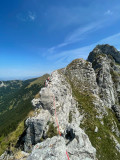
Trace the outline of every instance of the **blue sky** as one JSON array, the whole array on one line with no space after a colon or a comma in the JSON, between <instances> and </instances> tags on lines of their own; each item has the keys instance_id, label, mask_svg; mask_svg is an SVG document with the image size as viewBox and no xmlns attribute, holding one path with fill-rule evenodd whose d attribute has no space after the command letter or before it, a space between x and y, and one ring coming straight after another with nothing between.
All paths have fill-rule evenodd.
<instances>
[{"instance_id":1,"label":"blue sky","mask_svg":"<svg viewBox=\"0 0 120 160\"><path fill-rule=\"evenodd\" d=\"M0 3L0 79L23 79L29 77L34 77L43 75L45 73L50 73L54 70L65 67L69 63L76 58L82 58L86 59L90 51L98 44L107 44L114 45L120 51L120 1L118 0L52 0L1 0Z\"/></svg>"}]
</instances>

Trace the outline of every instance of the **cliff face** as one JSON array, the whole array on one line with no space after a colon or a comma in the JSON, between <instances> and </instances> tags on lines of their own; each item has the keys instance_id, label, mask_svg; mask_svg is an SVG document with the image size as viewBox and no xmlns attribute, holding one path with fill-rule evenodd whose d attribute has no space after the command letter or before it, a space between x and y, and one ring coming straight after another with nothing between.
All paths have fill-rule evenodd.
<instances>
[{"instance_id":1,"label":"cliff face","mask_svg":"<svg viewBox=\"0 0 120 160\"><path fill-rule=\"evenodd\" d=\"M119 58L120 56L120 52L117 51L114 47L107 45L103 45L99 46L99 44L90 54L88 57L88 61L91 61L96 74L96 80L99 87L99 91L100 97L103 101L105 105L106 106L110 107L110 108L117 103L119 103L119 98L120 86L119 82L120 84L120 62Z\"/></svg>"},{"instance_id":2,"label":"cliff face","mask_svg":"<svg viewBox=\"0 0 120 160\"><path fill-rule=\"evenodd\" d=\"M104 103L104 105L114 110L118 119L120 118L120 105L119 107L120 101L120 59L120 52L116 50L113 46L105 45L98 45L90 54L88 57L88 61L91 61L96 74L96 81L99 88L99 94L101 99Z\"/></svg>"},{"instance_id":3,"label":"cliff face","mask_svg":"<svg viewBox=\"0 0 120 160\"><path fill-rule=\"evenodd\" d=\"M71 62L66 68L59 70L53 72L50 77L50 81L47 87L42 88L40 92L40 98L31 100L35 108L35 116L26 120L26 134L22 139L23 147L25 152L30 152L32 153L28 156L28 160L41 160L45 159L58 160L67 160L67 154L71 160L98 160L118 160L120 156L120 87L120 52L113 47L108 45L98 45L89 55L87 61L81 59L77 59ZM59 136L57 125L58 122L61 136Z\"/></svg>"}]
</instances>

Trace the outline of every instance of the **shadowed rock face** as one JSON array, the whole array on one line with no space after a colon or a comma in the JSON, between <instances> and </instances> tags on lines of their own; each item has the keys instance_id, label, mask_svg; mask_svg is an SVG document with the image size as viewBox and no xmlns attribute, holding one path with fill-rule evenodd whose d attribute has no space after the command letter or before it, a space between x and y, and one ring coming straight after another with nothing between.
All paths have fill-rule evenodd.
<instances>
[{"instance_id":1,"label":"shadowed rock face","mask_svg":"<svg viewBox=\"0 0 120 160\"><path fill-rule=\"evenodd\" d=\"M118 118L118 119L120 123L120 105L113 105L112 108L115 113L117 118Z\"/></svg>"}]
</instances>

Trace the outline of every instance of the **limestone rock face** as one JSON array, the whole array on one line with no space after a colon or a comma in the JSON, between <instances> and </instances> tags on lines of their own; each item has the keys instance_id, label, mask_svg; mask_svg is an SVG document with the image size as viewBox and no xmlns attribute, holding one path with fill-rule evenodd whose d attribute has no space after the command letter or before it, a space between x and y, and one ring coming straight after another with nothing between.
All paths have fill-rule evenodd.
<instances>
[{"instance_id":1,"label":"limestone rock face","mask_svg":"<svg viewBox=\"0 0 120 160\"><path fill-rule=\"evenodd\" d=\"M95 158L96 152L95 148L92 147L88 137L81 128L74 124L70 124L72 125L69 127L73 128L74 134L75 134L75 138L69 143L68 141L67 146L67 150L70 156L70 159L73 160L84 160L88 159L92 160L97 158Z\"/></svg>"},{"instance_id":2,"label":"limestone rock face","mask_svg":"<svg viewBox=\"0 0 120 160\"><path fill-rule=\"evenodd\" d=\"M41 107L40 113L35 117L30 118L26 120L27 131L26 132L24 147L25 151L29 151L33 148L32 152L28 159L29 160L46 159L55 160L63 159L67 160L66 150L68 150L68 154L71 160L79 159L83 160L87 159L94 160L96 156L96 150L91 144L88 137L82 129L80 129L80 122L83 117L78 110L76 101L73 97L72 94L72 90L70 85L67 81L65 76L60 72L56 71L51 74L50 78L50 82L47 87L41 89L39 103ZM49 129L49 124L52 124L51 123L56 127L57 127L57 123L59 124L59 128L62 135L62 137L58 136L53 136L53 138L47 138L47 136ZM45 138L43 142L41 142L41 138ZM34 144L35 146L33 149Z\"/></svg>"},{"instance_id":3,"label":"limestone rock face","mask_svg":"<svg viewBox=\"0 0 120 160\"><path fill-rule=\"evenodd\" d=\"M97 55L102 54L111 55L114 59L116 62L120 63L120 52L115 48L114 47L107 44L105 45L97 45L94 50L90 53L88 57L88 61L93 62L93 61L96 56Z\"/></svg>"},{"instance_id":4,"label":"limestone rock face","mask_svg":"<svg viewBox=\"0 0 120 160\"><path fill-rule=\"evenodd\" d=\"M74 86L76 86L76 87L80 92L84 92L85 93L86 91L86 94L89 93L93 95L94 97L94 98L93 102L99 113L101 112L102 114L106 114L106 112L104 106L103 108L104 104L100 97L99 96L99 87L96 80L96 74L94 68L92 67L92 63L82 59L77 59L75 60L74 60L65 68L63 73L65 74Z\"/></svg>"},{"instance_id":5,"label":"limestone rock face","mask_svg":"<svg viewBox=\"0 0 120 160\"><path fill-rule=\"evenodd\" d=\"M105 106L109 107L110 109L114 103L115 104L116 99L117 97L115 88L112 77L111 72L111 63L113 62L114 65L114 60L112 60L105 55L106 56L103 56L99 55L93 62L93 68L95 69L96 75L96 80L99 87L99 91L100 97L103 101Z\"/></svg>"},{"instance_id":6,"label":"limestone rock face","mask_svg":"<svg viewBox=\"0 0 120 160\"><path fill-rule=\"evenodd\" d=\"M90 159L88 160L93 160L97 159L95 157L96 150L92 147L91 148L91 144L87 136L80 128L71 126L72 127L74 131L75 137L72 142L68 141L67 144L64 138L59 136L57 138L56 136L50 139L49 138L45 141L36 145L35 146L31 154L28 158L27 160L34 160L32 159L39 160L47 159L54 160L68 160L68 158L66 154L66 150L69 156L70 160L83 160Z\"/></svg>"},{"instance_id":7,"label":"limestone rock face","mask_svg":"<svg viewBox=\"0 0 120 160\"><path fill-rule=\"evenodd\" d=\"M53 160L57 160L57 159L59 160L64 159L62 160L67 160L66 151L66 147L65 142L63 137L54 137L50 139L49 138L45 141L41 143L38 143L34 148L31 154L28 158L27 160L44 160L42 159L51 160L49 159Z\"/></svg>"},{"instance_id":8,"label":"limestone rock face","mask_svg":"<svg viewBox=\"0 0 120 160\"><path fill-rule=\"evenodd\" d=\"M35 98L31 101L33 106L37 108L41 108L40 102L40 98L35 99Z\"/></svg>"},{"instance_id":9,"label":"limestone rock face","mask_svg":"<svg viewBox=\"0 0 120 160\"><path fill-rule=\"evenodd\" d=\"M73 62L69 64L66 68L65 73L74 84L74 85L78 86L83 90L88 90L88 89L94 94L98 94L98 87L96 81L96 76L93 68L92 67L92 63L86 61L82 59L77 59L73 61L71 61Z\"/></svg>"},{"instance_id":10,"label":"limestone rock face","mask_svg":"<svg viewBox=\"0 0 120 160\"><path fill-rule=\"evenodd\" d=\"M104 105L110 108L112 108L113 105L117 103L119 103L120 87L120 67L118 63L120 63L120 52L116 50L113 46L105 45L99 45L89 54L88 59L88 61L92 62L92 67L94 68L96 76L96 81L99 88L99 92L101 100L104 102Z\"/></svg>"},{"instance_id":11,"label":"limestone rock face","mask_svg":"<svg viewBox=\"0 0 120 160\"><path fill-rule=\"evenodd\" d=\"M0 156L0 160L5 160L14 158L13 157L13 155L12 154L8 154L6 151Z\"/></svg>"},{"instance_id":12,"label":"limestone rock face","mask_svg":"<svg viewBox=\"0 0 120 160\"><path fill-rule=\"evenodd\" d=\"M41 110L40 114L38 116L27 119L25 123L26 123L27 128L25 137L24 150L24 151L28 152L31 151L33 145L34 145L39 142L40 142L41 137L44 135L44 131L46 130L46 124L50 117L50 115L48 111L46 110Z\"/></svg>"}]
</instances>

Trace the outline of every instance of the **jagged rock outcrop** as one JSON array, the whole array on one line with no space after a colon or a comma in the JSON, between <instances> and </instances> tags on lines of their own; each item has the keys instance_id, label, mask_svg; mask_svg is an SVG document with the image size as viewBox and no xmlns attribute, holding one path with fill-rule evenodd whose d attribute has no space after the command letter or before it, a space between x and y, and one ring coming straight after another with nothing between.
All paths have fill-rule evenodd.
<instances>
[{"instance_id":1,"label":"jagged rock outcrop","mask_svg":"<svg viewBox=\"0 0 120 160\"><path fill-rule=\"evenodd\" d=\"M99 87L99 91L100 97L103 101L105 106L110 107L110 108L115 104L117 99L117 95L114 83L112 78L111 71L111 63L113 62L114 65L114 60L112 60L107 56L99 55L98 58L96 58L93 62L93 68L95 69L96 75L96 80Z\"/></svg>"},{"instance_id":2,"label":"jagged rock outcrop","mask_svg":"<svg viewBox=\"0 0 120 160\"><path fill-rule=\"evenodd\" d=\"M86 91L84 90L88 90L94 94L98 95L98 87L96 81L96 77L93 67L92 69L92 65L91 63L86 61L82 59L75 59L77 60L73 60L72 63L71 63L66 67L65 72L65 73L69 78L75 86L80 87L80 89Z\"/></svg>"},{"instance_id":3,"label":"jagged rock outcrop","mask_svg":"<svg viewBox=\"0 0 120 160\"><path fill-rule=\"evenodd\" d=\"M46 130L46 126L48 121L49 121L50 117L50 115L48 111L46 110L41 110L40 113L41 114L39 114L35 117L30 118L26 120L26 124L27 128L26 133L24 147L24 151L28 151L27 152L31 151L32 146L39 142L40 142L41 137L44 136L44 130Z\"/></svg>"},{"instance_id":4,"label":"jagged rock outcrop","mask_svg":"<svg viewBox=\"0 0 120 160\"><path fill-rule=\"evenodd\" d=\"M103 45L97 45L92 52L91 51L88 57L88 60L91 62L93 62L94 58L98 55L104 54L109 55L111 55L114 59L114 60L120 64L120 52L114 47L107 44Z\"/></svg>"},{"instance_id":5,"label":"jagged rock outcrop","mask_svg":"<svg viewBox=\"0 0 120 160\"><path fill-rule=\"evenodd\" d=\"M35 146L31 154L28 158L27 160L34 160L32 159L39 160L47 159L56 160L68 160L66 153L66 150L69 155L70 159L71 160L83 160L87 159L91 160L95 159L95 154L96 150L92 147L91 146L90 142L87 136L80 128L76 127L74 130L75 138L70 143L70 140L66 146L66 142L64 138L59 136L57 138L56 136L50 139L49 138L45 141L36 145Z\"/></svg>"},{"instance_id":6,"label":"jagged rock outcrop","mask_svg":"<svg viewBox=\"0 0 120 160\"><path fill-rule=\"evenodd\" d=\"M96 151L92 146L87 135L84 132L84 131L79 128L80 122L83 116L81 115L80 114L77 108L77 103L75 99L73 98L72 94L72 90L70 85L67 81L65 77L61 72L57 71L56 71L51 74L50 81L51 81L47 87L41 89L40 94L40 102L41 110L39 114L35 117L28 119L26 122L27 129L25 138L25 142L24 146L26 151L30 151L30 150L34 144L38 144L36 145L40 147L37 150L35 145L31 155L29 156L28 160L31 159L47 159L48 157L51 159L67 159L66 152L66 150L68 150L68 154L71 160L78 159L85 160L84 159L88 158L92 160L92 159L96 159L95 157ZM50 139L46 139L48 136L49 128L49 124L53 124L55 128L57 127L56 120L55 112L55 108L56 108L56 112L59 125L59 128L62 135L62 137L56 136L58 137L54 136ZM41 142L41 138L43 138L45 142ZM50 145L54 145L51 149ZM46 113L45 115L42 113Z\"/></svg>"},{"instance_id":7,"label":"jagged rock outcrop","mask_svg":"<svg viewBox=\"0 0 120 160\"><path fill-rule=\"evenodd\" d=\"M88 59L88 61L92 62L92 65L95 71L96 75L96 81L99 88L99 91L100 97L104 103L104 105L110 108L117 103L119 103L120 84L120 67L116 62L120 63L120 52L116 50L113 46L105 45L99 45L89 54Z\"/></svg>"},{"instance_id":8,"label":"jagged rock outcrop","mask_svg":"<svg viewBox=\"0 0 120 160\"><path fill-rule=\"evenodd\" d=\"M102 116L102 115L106 114L106 110L105 110L103 101L100 99L99 94L99 88L96 81L96 75L94 69L93 67L92 69L92 63L82 59L75 59L77 60L73 60L64 70L63 74L65 74L71 82L79 91L79 92L89 94L89 93L93 95L94 97L93 101L95 108L97 108L98 113L100 113L102 114L98 116Z\"/></svg>"},{"instance_id":9,"label":"jagged rock outcrop","mask_svg":"<svg viewBox=\"0 0 120 160\"><path fill-rule=\"evenodd\" d=\"M41 108L40 102L40 98L36 98L38 99L34 98L31 102L32 102L32 105L36 108Z\"/></svg>"}]
</instances>

